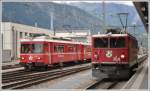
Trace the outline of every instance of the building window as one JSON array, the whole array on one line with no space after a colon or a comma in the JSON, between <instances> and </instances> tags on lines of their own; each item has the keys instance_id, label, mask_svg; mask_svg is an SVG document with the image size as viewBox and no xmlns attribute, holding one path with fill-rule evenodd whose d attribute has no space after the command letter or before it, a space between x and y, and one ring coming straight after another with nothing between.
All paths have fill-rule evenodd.
<instances>
[{"instance_id":1,"label":"building window","mask_svg":"<svg viewBox=\"0 0 150 91\"><path fill-rule=\"evenodd\" d=\"M25 33L25 35L26 37L28 33Z\"/></svg>"},{"instance_id":2,"label":"building window","mask_svg":"<svg viewBox=\"0 0 150 91\"><path fill-rule=\"evenodd\" d=\"M24 33L20 32L20 38L23 38L23 34Z\"/></svg>"}]
</instances>

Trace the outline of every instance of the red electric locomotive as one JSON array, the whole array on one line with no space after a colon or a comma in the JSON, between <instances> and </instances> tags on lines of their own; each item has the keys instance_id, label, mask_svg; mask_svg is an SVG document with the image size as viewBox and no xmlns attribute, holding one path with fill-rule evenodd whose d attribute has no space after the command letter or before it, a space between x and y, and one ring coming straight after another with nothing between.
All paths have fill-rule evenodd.
<instances>
[{"instance_id":1,"label":"red electric locomotive","mask_svg":"<svg viewBox=\"0 0 150 91\"><path fill-rule=\"evenodd\" d=\"M57 40L41 38L36 38L32 39L22 39L21 42L21 49L20 60L20 64L24 66L27 69L31 69L36 67L47 68L48 66L52 66L56 64L60 64L68 62L72 62L85 61L85 60L90 61L91 59L92 54L91 53L91 45L90 45L86 43L73 42L71 41Z\"/></svg>"},{"instance_id":2,"label":"red electric locomotive","mask_svg":"<svg viewBox=\"0 0 150 91\"><path fill-rule=\"evenodd\" d=\"M109 34L105 34L93 35L92 38L92 76L98 79L103 77L117 79L128 79L130 76L132 69L138 66L137 57L138 59L138 43L135 37L132 36L126 33L124 34L115 34L107 33Z\"/></svg>"}]
</instances>

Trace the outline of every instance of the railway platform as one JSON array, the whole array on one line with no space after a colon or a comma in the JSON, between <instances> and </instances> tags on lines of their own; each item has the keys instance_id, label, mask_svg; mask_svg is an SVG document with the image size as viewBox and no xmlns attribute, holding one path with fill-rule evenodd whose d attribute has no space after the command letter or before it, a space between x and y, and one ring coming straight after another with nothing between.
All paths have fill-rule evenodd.
<instances>
[{"instance_id":1,"label":"railway platform","mask_svg":"<svg viewBox=\"0 0 150 91\"><path fill-rule=\"evenodd\" d=\"M19 65L19 60L15 60L11 62L8 62L2 63L2 73L5 72L3 73L8 72L19 70L24 69L24 68Z\"/></svg>"},{"instance_id":2,"label":"railway platform","mask_svg":"<svg viewBox=\"0 0 150 91\"><path fill-rule=\"evenodd\" d=\"M2 66L7 66L19 64L19 60L14 60L10 62L4 62L3 61Z\"/></svg>"},{"instance_id":3,"label":"railway platform","mask_svg":"<svg viewBox=\"0 0 150 91\"><path fill-rule=\"evenodd\" d=\"M144 64L140 66L138 70L132 77L133 78L129 78L131 79L123 86L123 89L148 89L148 64L147 60L143 63Z\"/></svg>"}]
</instances>

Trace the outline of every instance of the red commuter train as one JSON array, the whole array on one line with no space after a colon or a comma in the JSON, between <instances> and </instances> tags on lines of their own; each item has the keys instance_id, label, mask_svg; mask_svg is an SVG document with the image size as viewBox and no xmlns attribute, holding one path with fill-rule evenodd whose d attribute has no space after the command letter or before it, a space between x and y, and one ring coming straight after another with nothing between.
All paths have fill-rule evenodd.
<instances>
[{"instance_id":1,"label":"red commuter train","mask_svg":"<svg viewBox=\"0 0 150 91\"><path fill-rule=\"evenodd\" d=\"M77 62L90 61L92 56L91 49L91 45L90 45L86 43L76 42L71 41L57 40L42 38L38 37L40 38L28 39L22 39L21 42L21 47L20 60L20 64L24 66L26 70L27 69L31 69L36 67L47 68L49 67L47 66L52 66L56 64L66 63L71 62Z\"/></svg>"},{"instance_id":2,"label":"red commuter train","mask_svg":"<svg viewBox=\"0 0 150 91\"><path fill-rule=\"evenodd\" d=\"M98 79L102 77L117 79L127 79L130 77L132 69L137 67L138 65L137 58L138 60L138 43L135 37L131 36L131 35L126 33L124 34L113 34L109 33L111 34L105 34L93 35L92 38L92 76Z\"/></svg>"}]
</instances>

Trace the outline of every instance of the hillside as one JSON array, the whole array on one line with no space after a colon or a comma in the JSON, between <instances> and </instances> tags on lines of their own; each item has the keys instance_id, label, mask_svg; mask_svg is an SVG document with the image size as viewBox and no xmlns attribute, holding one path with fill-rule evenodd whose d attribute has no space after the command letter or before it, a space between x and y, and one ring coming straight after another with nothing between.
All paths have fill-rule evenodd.
<instances>
[{"instance_id":1,"label":"hillside","mask_svg":"<svg viewBox=\"0 0 150 91\"><path fill-rule=\"evenodd\" d=\"M2 9L3 11L2 18L3 16L2 21L5 22L9 21L19 23L34 26L36 22L39 28L40 27L50 29L50 14L53 10L54 22L54 28L59 28L59 29L68 27L77 28L88 28L93 29L93 24L97 24L98 25L96 29L97 30L101 30L101 24L100 19L97 18L81 9L74 6L66 5L62 4L50 3L44 3L46 2L40 3L14 3L16 2L10 3L7 2L3 3L3 7Z\"/></svg>"}]
</instances>

